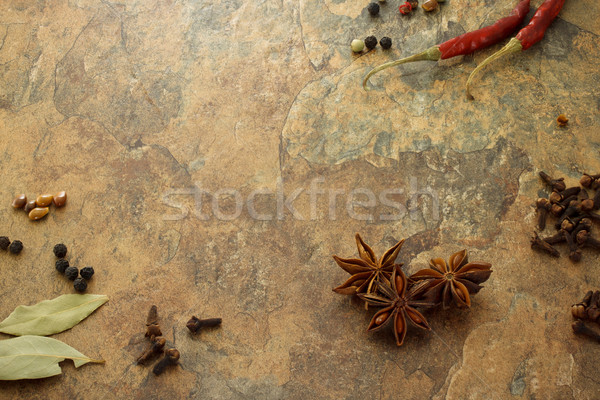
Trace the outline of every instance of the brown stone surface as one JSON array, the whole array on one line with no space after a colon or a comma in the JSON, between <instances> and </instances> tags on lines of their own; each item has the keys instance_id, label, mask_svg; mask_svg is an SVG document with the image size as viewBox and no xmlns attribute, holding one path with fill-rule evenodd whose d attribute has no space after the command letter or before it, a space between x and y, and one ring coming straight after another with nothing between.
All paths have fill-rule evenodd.
<instances>
[{"instance_id":1,"label":"brown stone surface","mask_svg":"<svg viewBox=\"0 0 600 400\"><path fill-rule=\"evenodd\" d=\"M363 92L361 79L372 66L422 50L455 35L484 26L505 15L516 1L450 0L437 12L401 18L395 1L387 1L375 20L363 9L369 1L320 0L278 1L224 0L192 1L8 0L0 12L0 160L2 167L0 234L24 241L25 248L19 257L1 252L0 319L17 307L74 292L71 282L54 271L53 244L65 242L72 265L93 265L96 271L87 292L106 294L111 300L77 327L54 336L91 357L106 359L105 365L64 366L62 375L37 381L1 382L1 398L226 398L572 399L597 399L600 395L600 383L594 363L600 358L600 344L573 335L569 307L589 289L600 287L598 252L587 251L579 265L531 252L528 240L535 223L534 201L544 190L536 173L542 169L576 184L582 171L600 172L600 9L596 0L569 0L541 43L487 67L474 83L475 102L465 99L464 84L473 67L501 46L440 63L418 63L384 71L372 80L373 91ZM397 349L391 332L365 333L371 314L359 301L330 291L347 277L330 255L355 256L354 233L359 231L378 253L406 237L399 259L410 273L427 265L427 260L468 248L472 259L492 262L494 271L469 310L427 311L432 332L410 330L404 345ZM165 339L181 351L180 365L157 377L133 362L145 347L145 315L152 304L157 304ZM17 193L36 194L68 191L68 204L35 223L9 206ZM371 34L393 38L392 50L352 55L348 43ZM191 315L224 318L222 327L191 336L184 325ZM569 119L568 127L559 128L554 119L563 112Z\"/></svg>"}]
</instances>

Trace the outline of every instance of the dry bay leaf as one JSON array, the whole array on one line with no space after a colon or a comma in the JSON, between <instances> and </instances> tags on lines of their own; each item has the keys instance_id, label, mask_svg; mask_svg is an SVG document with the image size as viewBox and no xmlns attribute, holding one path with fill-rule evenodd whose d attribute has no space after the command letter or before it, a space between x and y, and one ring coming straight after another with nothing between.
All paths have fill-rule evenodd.
<instances>
[{"instance_id":1,"label":"dry bay leaf","mask_svg":"<svg viewBox=\"0 0 600 400\"><path fill-rule=\"evenodd\" d=\"M39 336L22 336L0 341L0 380L37 379L61 374L61 369L58 363L66 359L72 359L76 368L89 362L102 363L105 361L91 359L64 343L56 339Z\"/></svg>"},{"instance_id":2,"label":"dry bay leaf","mask_svg":"<svg viewBox=\"0 0 600 400\"><path fill-rule=\"evenodd\" d=\"M82 294L66 294L51 300L46 300L32 306L18 306L4 321L0 322L0 332L16 336L27 335L39 335L43 336L58 333L71 328L87 317L95 310L107 301L108 297L104 295Z\"/></svg>"}]
</instances>

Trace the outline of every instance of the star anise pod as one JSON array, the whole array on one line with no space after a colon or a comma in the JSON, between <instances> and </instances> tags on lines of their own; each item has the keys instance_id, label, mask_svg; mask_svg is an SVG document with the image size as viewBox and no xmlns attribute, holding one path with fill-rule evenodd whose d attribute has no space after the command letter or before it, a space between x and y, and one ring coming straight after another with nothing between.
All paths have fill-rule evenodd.
<instances>
[{"instance_id":1,"label":"star anise pod","mask_svg":"<svg viewBox=\"0 0 600 400\"><path fill-rule=\"evenodd\" d=\"M334 255L333 258L339 266L351 275L349 279L341 285L333 289L337 293L349 295L363 293L374 293L377 287L377 281L379 277L383 277L389 280L395 265L395 260L405 240L400 241L391 248L378 260L373 251L362 239L358 233L356 235L356 241L360 259L344 259Z\"/></svg>"},{"instance_id":2,"label":"star anise pod","mask_svg":"<svg viewBox=\"0 0 600 400\"><path fill-rule=\"evenodd\" d=\"M433 306L433 303L416 300L420 297L424 285L416 285L409 288L408 280L398 264L396 265L389 281L382 279L379 281L378 290L384 295L370 294L360 294L361 299L365 300L368 304L384 308L376 313L371 320L367 331L375 331L382 328L393 319L393 329L398 347L402 345L406 335L407 329L407 319L414 325L422 329L431 330L425 318L415 307L428 307Z\"/></svg>"},{"instance_id":3,"label":"star anise pod","mask_svg":"<svg viewBox=\"0 0 600 400\"><path fill-rule=\"evenodd\" d=\"M474 262L468 263L468 258L466 249L451 255L448 264L441 258L437 258L430 260L430 268L419 271L411 276L410 279L415 282L426 281L427 285L424 289L424 298L432 301L437 304L442 303L444 309L448 308L453 300L460 308L470 307L470 294L476 294L483 287L479 285L487 280L492 272L491 269L491 264L484 262Z\"/></svg>"}]
</instances>

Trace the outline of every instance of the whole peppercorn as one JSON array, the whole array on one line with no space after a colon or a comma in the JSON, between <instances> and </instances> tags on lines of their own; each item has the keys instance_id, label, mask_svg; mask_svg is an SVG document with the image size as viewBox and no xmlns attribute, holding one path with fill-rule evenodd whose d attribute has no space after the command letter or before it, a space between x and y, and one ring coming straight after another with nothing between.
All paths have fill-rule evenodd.
<instances>
[{"instance_id":1,"label":"whole peppercorn","mask_svg":"<svg viewBox=\"0 0 600 400\"><path fill-rule=\"evenodd\" d=\"M387 37L384 37L380 39L380 44L383 49L390 49L392 45L392 41L391 38Z\"/></svg>"},{"instance_id":2,"label":"whole peppercorn","mask_svg":"<svg viewBox=\"0 0 600 400\"><path fill-rule=\"evenodd\" d=\"M55 267L57 271L64 274L67 268L69 268L69 261L65 259L58 259L55 264Z\"/></svg>"},{"instance_id":3,"label":"whole peppercorn","mask_svg":"<svg viewBox=\"0 0 600 400\"><path fill-rule=\"evenodd\" d=\"M22 251L23 247L22 241L16 240L12 242L9 247L9 251L13 254L18 254Z\"/></svg>"},{"instance_id":4,"label":"whole peppercorn","mask_svg":"<svg viewBox=\"0 0 600 400\"><path fill-rule=\"evenodd\" d=\"M70 280L75 280L77 277L79 272L77 268L73 266L69 266L65 271L65 276Z\"/></svg>"},{"instance_id":5,"label":"whole peppercorn","mask_svg":"<svg viewBox=\"0 0 600 400\"><path fill-rule=\"evenodd\" d=\"M375 16L379 13L380 9L380 8L379 4L375 3L370 3L367 8L368 12L372 15L370 16Z\"/></svg>"},{"instance_id":6,"label":"whole peppercorn","mask_svg":"<svg viewBox=\"0 0 600 400\"><path fill-rule=\"evenodd\" d=\"M60 243L61 244L56 244L53 249L53 251L56 257L60 258L64 258L66 256L67 252L67 248L64 244Z\"/></svg>"},{"instance_id":7,"label":"whole peppercorn","mask_svg":"<svg viewBox=\"0 0 600 400\"><path fill-rule=\"evenodd\" d=\"M83 268L82 268L80 272L81 277L85 279L86 280L90 280L94 274L94 270L93 267L88 266Z\"/></svg>"},{"instance_id":8,"label":"whole peppercorn","mask_svg":"<svg viewBox=\"0 0 600 400\"><path fill-rule=\"evenodd\" d=\"M352 51L356 53L360 53L364 48L365 45L363 41L359 39L354 39L351 43L351 47Z\"/></svg>"},{"instance_id":9,"label":"whole peppercorn","mask_svg":"<svg viewBox=\"0 0 600 400\"><path fill-rule=\"evenodd\" d=\"M367 48L367 49L371 50L375 48L378 42L376 37L374 36L367 36L369 37L365 38L364 43Z\"/></svg>"},{"instance_id":10,"label":"whole peppercorn","mask_svg":"<svg viewBox=\"0 0 600 400\"><path fill-rule=\"evenodd\" d=\"M10 242L9 238L5 236L1 236L0 239L0 249L3 250L7 250L10 244Z\"/></svg>"},{"instance_id":11,"label":"whole peppercorn","mask_svg":"<svg viewBox=\"0 0 600 400\"><path fill-rule=\"evenodd\" d=\"M82 278L79 278L75 279L73 284L76 291L83 292L87 289L87 282Z\"/></svg>"}]
</instances>

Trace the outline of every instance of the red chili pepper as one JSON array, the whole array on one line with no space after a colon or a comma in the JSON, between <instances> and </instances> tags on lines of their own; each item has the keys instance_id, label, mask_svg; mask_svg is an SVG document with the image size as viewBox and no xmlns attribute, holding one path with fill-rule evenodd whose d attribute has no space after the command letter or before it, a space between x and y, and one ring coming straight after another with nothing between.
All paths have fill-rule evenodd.
<instances>
[{"instance_id":1,"label":"red chili pepper","mask_svg":"<svg viewBox=\"0 0 600 400\"><path fill-rule=\"evenodd\" d=\"M399 10L401 14L405 15L409 14L412 10L412 6L407 0L405 3L399 6Z\"/></svg>"},{"instance_id":2,"label":"red chili pepper","mask_svg":"<svg viewBox=\"0 0 600 400\"><path fill-rule=\"evenodd\" d=\"M537 10L527 26L520 30L518 34L507 43L503 48L486 59L471 73L467 81L467 95L472 98L470 94L470 85L474 76L485 66L496 59L508 54L519 52L527 49L536 43L542 40L547 29L560 12L566 0L546 0Z\"/></svg>"},{"instance_id":3,"label":"red chili pepper","mask_svg":"<svg viewBox=\"0 0 600 400\"><path fill-rule=\"evenodd\" d=\"M462 55L469 54L477 50L496 44L516 30L522 22L529 11L530 5L530 0L522 0L518 4L507 17L501 19L491 25L456 37L436 46L430 48L421 53L405 58L383 64L370 71L364 79L363 84L363 88L367 91L367 83L369 78L375 74L387 68L410 62L421 61L436 61Z\"/></svg>"}]
</instances>

